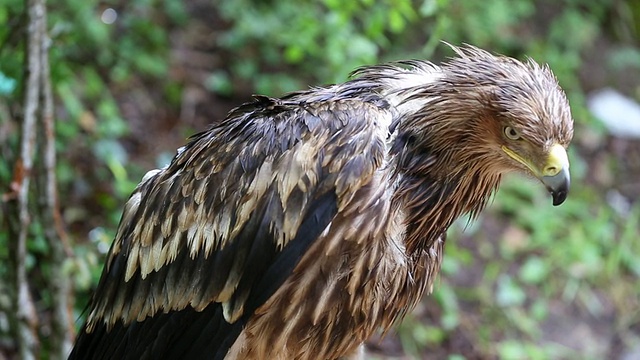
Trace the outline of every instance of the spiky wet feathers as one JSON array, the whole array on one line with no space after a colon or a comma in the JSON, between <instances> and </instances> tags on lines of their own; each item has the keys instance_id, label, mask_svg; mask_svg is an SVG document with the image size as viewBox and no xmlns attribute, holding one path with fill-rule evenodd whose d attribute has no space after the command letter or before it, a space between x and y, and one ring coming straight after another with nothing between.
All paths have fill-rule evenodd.
<instances>
[{"instance_id":1,"label":"spiky wet feathers","mask_svg":"<svg viewBox=\"0 0 640 360\"><path fill-rule=\"evenodd\" d=\"M439 66L421 60L362 68L346 83L294 93L279 99L261 97L232 111L223 122L193 137L166 168L148 173L128 201L100 283L91 303L87 323L76 344L75 356L100 353L108 357L223 358L334 359L352 352L378 329L386 330L415 306L425 292L430 292L441 263L446 229L463 213L479 214L507 171L528 169L504 154L504 125L514 126L529 142L518 147L535 162L554 142L566 147L572 136L572 122L566 98L548 68L493 55L473 47L454 48L458 56Z\"/></svg>"}]
</instances>

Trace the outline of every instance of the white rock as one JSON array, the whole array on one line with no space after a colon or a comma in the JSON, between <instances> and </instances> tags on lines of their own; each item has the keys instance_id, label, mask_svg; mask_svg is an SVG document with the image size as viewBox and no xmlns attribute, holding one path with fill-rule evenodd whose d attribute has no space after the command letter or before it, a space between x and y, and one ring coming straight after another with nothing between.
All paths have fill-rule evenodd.
<instances>
[{"instance_id":1,"label":"white rock","mask_svg":"<svg viewBox=\"0 0 640 360\"><path fill-rule=\"evenodd\" d=\"M631 138L640 138L640 104L614 90L609 88L605 88L594 93L590 96L587 102L588 107L592 114L600 120L612 135L620 137Z\"/></svg>"}]
</instances>

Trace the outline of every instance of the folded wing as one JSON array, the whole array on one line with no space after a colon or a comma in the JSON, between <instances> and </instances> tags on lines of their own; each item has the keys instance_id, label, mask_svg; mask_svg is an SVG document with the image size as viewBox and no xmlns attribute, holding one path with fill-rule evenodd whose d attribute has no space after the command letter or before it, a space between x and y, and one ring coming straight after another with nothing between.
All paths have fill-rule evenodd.
<instances>
[{"instance_id":1,"label":"folded wing","mask_svg":"<svg viewBox=\"0 0 640 360\"><path fill-rule=\"evenodd\" d=\"M147 174L127 203L101 278L91 303L87 321L79 336L71 358L212 358L223 358L254 311L266 301L286 279L311 244L320 237L335 216L384 163L390 115L385 102L371 97L365 100L331 98L306 101L308 93L299 93L282 100L262 97L231 112L228 118L219 125L194 137L188 145L181 149L168 167Z\"/></svg>"}]
</instances>

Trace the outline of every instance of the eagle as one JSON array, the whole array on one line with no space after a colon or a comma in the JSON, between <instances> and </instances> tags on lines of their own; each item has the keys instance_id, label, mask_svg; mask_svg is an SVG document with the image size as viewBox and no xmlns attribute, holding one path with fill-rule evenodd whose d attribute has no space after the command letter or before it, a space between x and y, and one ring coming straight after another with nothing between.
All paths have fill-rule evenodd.
<instances>
[{"instance_id":1,"label":"eagle","mask_svg":"<svg viewBox=\"0 0 640 360\"><path fill-rule=\"evenodd\" d=\"M276 98L259 96L231 111L225 119L191 138L166 167L148 172L128 200L96 290L88 306L86 318L69 359L355 359L363 357L363 343L374 334L386 332L431 291L441 265L447 229L459 216L477 217L499 187L502 177L511 171L539 179L551 195L554 206L562 204L567 197L570 181L567 148L573 136L573 121L566 96L548 66L491 53L470 45L451 46L455 54L438 65L420 59L359 68L345 83L313 88Z\"/></svg>"}]
</instances>

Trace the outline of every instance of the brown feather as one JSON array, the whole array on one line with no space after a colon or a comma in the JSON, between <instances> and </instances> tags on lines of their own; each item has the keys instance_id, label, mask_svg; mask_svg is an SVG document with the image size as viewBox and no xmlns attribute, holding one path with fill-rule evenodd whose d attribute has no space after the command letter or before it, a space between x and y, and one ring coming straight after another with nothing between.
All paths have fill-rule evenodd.
<instances>
[{"instance_id":1,"label":"brown feather","mask_svg":"<svg viewBox=\"0 0 640 360\"><path fill-rule=\"evenodd\" d=\"M168 167L147 174L126 205L122 220L75 354L89 353L96 342L113 356L120 355L120 329L131 329L134 321L176 341L169 344L172 350L185 349L181 356L224 357L235 359L335 359L358 351L358 347L376 331L386 332L432 290L442 259L446 232L451 223L465 213L476 217L496 190L505 172L526 170L502 151L504 125L516 128L523 136L522 152L538 166L553 143L567 147L572 135L572 121L566 97L548 67L493 55L474 47L453 48L457 56L438 66L420 60L368 67L355 71L355 78L343 84L296 93L277 99L257 96L254 102L233 110L222 124L194 137L187 146L181 149ZM193 337L180 337L195 330L190 323L170 328L166 319L194 316L199 312L221 314L202 320L219 330ZM169 356L162 344L141 343L126 349L133 355L143 347L159 356Z\"/></svg>"}]
</instances>

